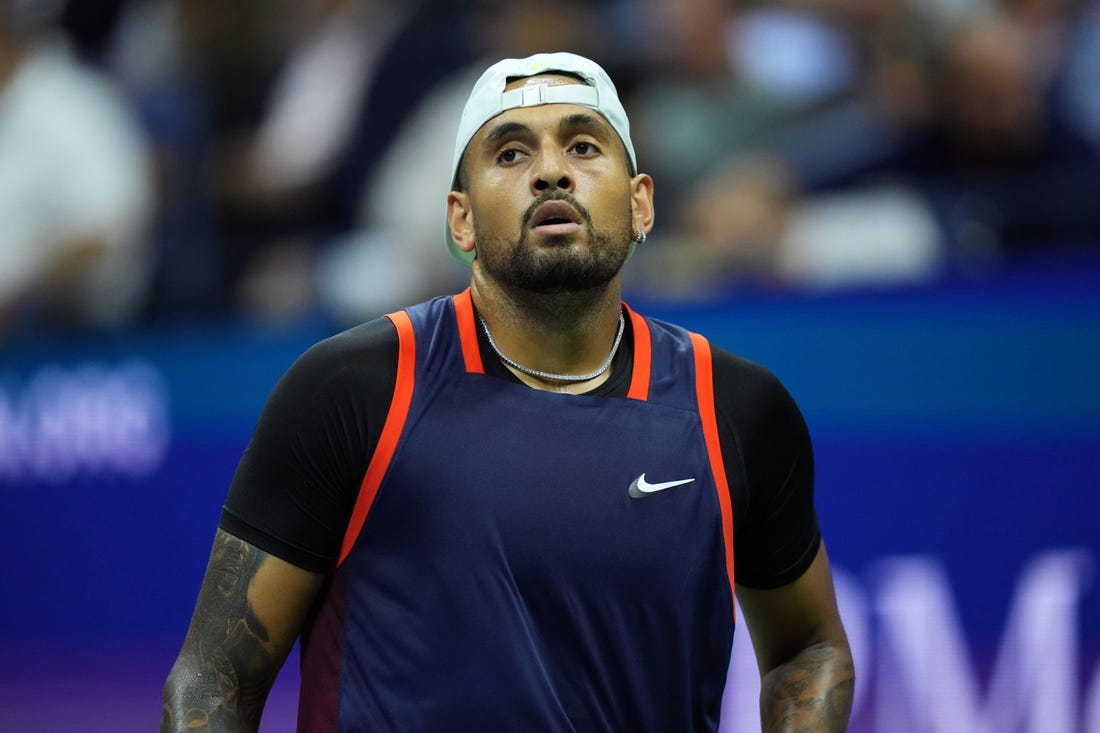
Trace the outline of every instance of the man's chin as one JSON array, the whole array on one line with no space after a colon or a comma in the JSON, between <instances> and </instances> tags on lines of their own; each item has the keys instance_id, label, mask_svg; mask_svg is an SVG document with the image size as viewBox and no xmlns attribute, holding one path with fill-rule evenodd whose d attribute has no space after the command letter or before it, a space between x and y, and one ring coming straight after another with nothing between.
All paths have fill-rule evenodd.
<instances>
[{"instance_id":1,"label":"man's chin","mask_svg":"<svg viewBox=\"0 0 1100 733\"><path fill-rule=\"evenodd\" d=\"M626 260L629 248L613 246L609 237L593 236L584 229L565 235L541 235L534 230L527 230L516 246L504 251L496 250L496 255L485 256L486 252L478 253L482 268L492 277L512 287L535 294L548 295L586 292L607 286L618 274Z\"/></svg>"},{"instance_id":2,"label":"man's chin","mask_svg":"<svg viewBox=\"0 0 1100 733\"><path fill-rule=\"evenodd\" d=\"M567 246L556 252L543 252L551 257L537 257L523 267L516 267L511 270L509 279L517 286L529 291L542 294L559 294L584 292L604 287L613 280L623 264L605 260L595 260L586 253L584 257L570 256Z\"/></svg>"}]
</instances>

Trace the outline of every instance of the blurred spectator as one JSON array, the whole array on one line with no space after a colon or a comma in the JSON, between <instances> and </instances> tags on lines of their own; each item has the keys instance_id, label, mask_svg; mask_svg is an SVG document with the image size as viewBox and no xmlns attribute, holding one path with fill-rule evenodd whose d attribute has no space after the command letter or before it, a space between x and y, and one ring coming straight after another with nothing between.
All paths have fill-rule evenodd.
<instances>
[{"instance_id":1,"label":"blurred spectator","mask_svg":"<svg viewBox=\"0 0 1100 733\"><path fill-rule=\"evenodd\" d=\"M353 160L364 154L364 145L378 145L377 137L368 134L380 109L400 102L376 95L376 84L390 45L407 23L416 5L385 0L304 0L286 14L279 66L254 131L241 141L231 186L225 189L225 201L236 219L237 229L226 233L234 243L254 234L260 234L245 253L234 294L239 309L270 319L293 318L313 308L313 261L328 240L352 227L351 190L361 172L352 173ZM405 69L407 80L412 82L416 75Z\"/></svg>"},{"instance_id":2,"label":"blurred spectator","mask_svg":"<svg viewBox=\"0 0 1100 733\"><path fill-rule=\"evenodd\" d=\"M88 325L106 327L125 323L136 316L146 293L148 266L144 235L151 204L146 152L141 134L122 95L100 75L77 61L64 37L53 29L62 2L49 0L4 1L0 3L0 271L0 318L11 328L31 328L43 325Z\"/></svg>"},{"instance_id":3,"label":"blurred spectator","mask_svg":"<svg viewBox=\"0 0 1100 733\"><path fill-rule=\"evenodd\" d=\"M984 16L956 25L946 33L937 79L937 114L933 124L908 140L886 163L904 173L933 206L952 255L965 258L989 240L1005 253L1025 247L1046 247L1095 241L1100 232L1100 158L1079 129L1052 104L1050 82L1053 75L1036 52L1029 29L1010 17Z\"/></svg>"},{"instance_id":4,"label":"blurred spectator","mask_svg":"<svg viewBox=\"0 0 1100 733\"><path fill-rule=\"evenodd\" d=\"M1057 76L1059 60L1049 35L1011 15L984 14L951 20L938 30L916 12L914 3L853 0L837 5L855 47L862 55L860 84L839 101L783 121L769 137L719 156L697 187L687 194L664 251L654 247L649 270L662 277L677 266L685 283L723 289L748 279L774 286L828 287L925 281L948 268L986 267L996 256L1023 248L1098 241L1100 233L1100 164L1095 150L1051 102L1050 81Z\"/></svg>"},{"instance_id":5,"label":"blurred spectator","mask_svg":"<svg viewBox=\"0 0 1100 733\"><path fill-rule=\"evenodd\" d=\"M775 248L794 209L796 179L779 160L770 160L762 153L778 144L790 127L825 125L846 128L850 117L862 114L837 103L851 97L861 81L857 43L836 21L834 5L818 6L795 3L761 3L744 6L722 0L651 0L645 5L651 37L646 72L628 100L642 167L654 175L661 219L648 247L641 250L631 279L635 287L668 297L708 297L747 281L773 281Z\"/></svg>"},{"instance_id":6,"label":"blurred spectator","mask_svg":"<svg viewBox=\"0 0 1100 733\"><path fill-rule=\"evenodd\" d=\"M124 21L117 56L118 68L139 99L160 157L164 200L158 235L161 258L158 311L219 308L274 322L294 321L316 309L315 265L331 242L355 226L358 193L412 107L439 75L468 61L458 0L276 0L245 0L228 4L217 0L147 0L137 3Z\"/></svg>"},{"instance_id":7,"label":"blurred spectator","mask_svg":"<svg viewBox=\"0 0 1100 733\"><path fill-rule=\"evenodd\" d=\"M158 206L153 238L156 254L156 278L149 309L154 313L175 314L225 310L231 305L234 284L270 223L246 219L230 204L227 192L240 189L242 149L255 131L280 58L275 23L290 0L234 0L131 0L121 17L110 64L135 100L156 157Z\"/></svg>"},{"instance_id":8,"label":"blurred spectator","mask_svg":"<svg viewBox=\"0 0 1100 733\"><path fill-rule=\"evenodd\" d=\"M726 26L728 55L741 76L756 87L766 89L772 94L795 103L810 104L848 92L854 84L858 73L852 40L833 23L825 12L809 12L797 7L787 7L782 3L770 3L748 7L732 17Z\"/></svg>"},{"instance_id":9,"label":"blurred spectator","mask_svg":"<svg viewBox=\"0 0 1100 733\"><path fill-rule=\"evenodd\" d=\"M634 89L626 97L640 166L655 177L661 222L677 219L685 194L713 169L716 159L733 157L760 145L780 122L788 118L804 101L800 95L772 90L745 72L738 61L737 39L767 33L764 22L754 30L741 25L733 4L725 0L651 0L638 6L643 12L642 73ZM792 81L802 70L781 70L761 64L756 70L759 77L787 74L794 84L807 84L804 80ZM775 36L784 33L777 22Z\"/></svg>"}]
</instances>

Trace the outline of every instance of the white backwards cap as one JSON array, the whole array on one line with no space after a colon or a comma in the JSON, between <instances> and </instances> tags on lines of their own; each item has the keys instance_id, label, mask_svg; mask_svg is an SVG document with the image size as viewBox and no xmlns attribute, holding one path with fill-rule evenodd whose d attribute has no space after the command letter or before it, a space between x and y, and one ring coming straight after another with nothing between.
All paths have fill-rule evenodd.
<instances>
[{"instance_id":1,"label":"white backwards cap","mask_svg":"<svg viewBox=\"0 0 1100 733\"><path fill-rule=\"evenodd\" d=\"M522 59L504 59L489 67L476 82L464 107L457 134L452 169L452 183L468 143L483 125L506 110L548 104L570 104L588 107L600 113L618 134L625 148L633 168L637 170L636 156L630 136L628 119L612 80L599 65L587 58L566 52L536 54ZM510 80L535 76L547 73L562 73L578 77L584 84L554 85L540 84L504 91ZM445 237L451 255L468 266L476 257L476 252L464 252L456 246L447 227Z\"/></svg>"}]
</instances>

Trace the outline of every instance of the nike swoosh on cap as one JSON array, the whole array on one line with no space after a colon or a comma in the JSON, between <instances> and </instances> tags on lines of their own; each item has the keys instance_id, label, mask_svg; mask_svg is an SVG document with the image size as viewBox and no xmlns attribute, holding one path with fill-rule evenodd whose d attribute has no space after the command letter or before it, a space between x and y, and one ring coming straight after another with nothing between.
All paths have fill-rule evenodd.
<instances>
[{"instance_id":1,"label":"nike swoosh on cap","mask_svg":"<svg viewBox=\"0 0 1100 733\"><path fill-rule=\"evenodd\" d=\"M645 473L643 473L632 482L628 489L629 495L633 498L643 498L666 489L694 482L695 478L690 478L663 482L651 483L646 480Z\"/></svg>"}]
</instances>

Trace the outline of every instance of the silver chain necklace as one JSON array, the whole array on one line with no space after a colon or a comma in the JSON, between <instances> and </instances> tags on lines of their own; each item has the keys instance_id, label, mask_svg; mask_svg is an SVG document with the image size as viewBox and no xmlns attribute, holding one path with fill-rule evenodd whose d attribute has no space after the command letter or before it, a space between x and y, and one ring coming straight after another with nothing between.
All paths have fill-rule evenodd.
<instances>
[{"instance_id":1,"label":"silver chain necklace","mask_svg":"<svg viewBox=\"0 0 1100 733\"><path fill-rule=\"evenodd\" d=\"M609 355L600 367L594 371L584 375L568 375L551 373L530 368L518 363L504 354L497 345L484 319L478 314L478 320L493 350L499 359L509 366L525 374L546 380L568 382L584 382L600 376L608 370L618 350L625 329L625 319L622 312L620 312L618 331Z\"/></svg>"}]
</instances>

